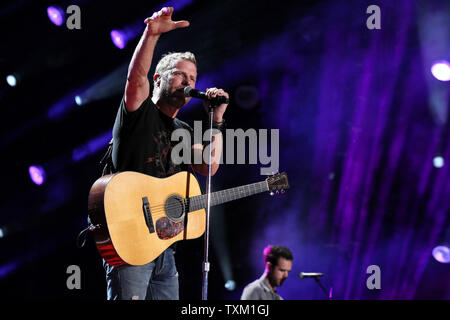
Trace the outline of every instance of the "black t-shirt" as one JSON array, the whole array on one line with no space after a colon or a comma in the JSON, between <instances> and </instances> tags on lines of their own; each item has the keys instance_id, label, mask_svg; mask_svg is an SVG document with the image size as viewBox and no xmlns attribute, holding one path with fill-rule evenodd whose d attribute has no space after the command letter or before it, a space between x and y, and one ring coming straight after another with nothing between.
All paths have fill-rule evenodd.
<instances>
[{"instance_id":1,"label":"black t-shirt","mask_svg":"<svg viewBox=\"0 0 450 320\"><path fill-rule=\"evenodd\" d=\"M122 99L116 118L113 129L113 142L112 159L115 171L134 171L160 178L164 178L181 171L185 171L189 168L187 164L175 165L171 158L171 154L172 148L180 141L171 141L172 132L176 129L182 128L188 130L192 138L193 130L190 126L176 118L172 118L166 115L158 109L149 96L136 111L131 112L127 110L124 99Z\"/></svg>"}]
</instances>

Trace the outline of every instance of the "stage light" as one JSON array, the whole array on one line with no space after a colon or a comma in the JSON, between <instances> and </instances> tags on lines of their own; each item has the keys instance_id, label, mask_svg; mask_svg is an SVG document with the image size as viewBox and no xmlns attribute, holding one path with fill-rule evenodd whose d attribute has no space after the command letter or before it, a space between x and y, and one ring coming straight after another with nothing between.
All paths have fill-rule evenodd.
<instances>
[{"instance_id":1,"label":"stage light","mask_svg":"<svg viewBox=\"0 0 450 320\"><path fill-rule=\"evenodd\" d=\"M6 79L7 83L12 87L13 87L17 85L17 78L13 75L11 74L6 77Z\"/></svg>"},{"instance_id":2,"label":"stage light","mask_svg":"<svg viewBox=\"0 0 450 320\"><path fill-rule=\"evenodd\" d=\"M111 36L111 38L115 46L121 49L125 48L126 45L128 41L126 38L125 32L124 32L120 30L112 30L110 34Z\"/></svg>"},{"instance_id":3,"label":"stage light","mask_svg":"<svg viewBox=\"0 0 450 320\"><path fill-rule=\"evenodd\" d=\"M448 61L444 60L439 60L441 61L436 61L432 66L431 68L431 72L435 78L441 81L450 81L450 64Z\"/></svg>"},{"instance_id":4,"label":"stage light","mask_svg":"<svg viewBox=\"0 0 450 320\"><path fill-rule=\"evenodd\" d=\"M434 248L432 252L433 257L439 262L442 263L450 263L450 251L449 247L445 246L438 246Z\"/></svg>"},{"instance_id":5,"label":"stage light","mask_svg":"<svg viewBox=\"0 0 450 320\"><path fill-rule=\"evenodd\" d=\"M2 228L0 228L0 238L3 238L4 237L4 233Z\"/></svg>"},{"instance_id":6,"label":"stage light","mask_svg":"<svg viewBox=\"0 0 450 320\"><path fill-rule=\"evenodd\" d=\"M444 161L443 157L439 156L435 156L433 159L433 164L435 168L442 168L444 165Z\"/></svg>"},{"instance_id":7,"label":"stage light","mask_svg":"<svg viewBox=\"0 0 450 320\"><path fill-rule=\"evenodd\" d=\"M83 101L82 102L82 98L78 95L76 96L75 97L75 101L78 106L81 106Z\"/></svg>"},{"instance_id":8,"label":"stage light","mask_svg":"<svg viewBox=\"0 0 450 320\"><path fill-rule=\"evenodd\" d=\"M60 8L56 6L51 6L47 8L47 14L49 18L52 23L58 26L61 26L63 23L65 18L65 14L63 10Z\"/></svg>"},{"instance_id":9,"label":"stage light","mask_svg":"<svg viewBox=\"0 0 450 320\"><path fill-rule=\"evenodd\" d=\"M227 282L226 280L225 287L226 289L230 291L231 291L235 290L236 286L236 284L234 280L228 280Z\"/></svg>"},{"instance_id":10,"label":"stage light","mask_svg":"<svg viewBox=\"0 0 450 320\"><path fill-rule=\"evenodd\" d=\"M46 177L45 171L41 166L33 165L29 167L29 174L31 179L34 183L38 185L42 185L45 181Z\"/></svg>"}]
</instances>

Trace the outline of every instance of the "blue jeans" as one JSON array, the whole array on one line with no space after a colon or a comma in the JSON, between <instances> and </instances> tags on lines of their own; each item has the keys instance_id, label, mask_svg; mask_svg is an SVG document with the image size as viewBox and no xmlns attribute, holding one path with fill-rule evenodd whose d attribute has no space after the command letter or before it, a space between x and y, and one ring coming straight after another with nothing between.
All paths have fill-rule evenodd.
<instances>
[{"instance_id":1,"label":"blue jeans","mask_svg":"<svg viewBox=\"0 0 450 320\"><path fill-rule=\"evenodd\" d=\"M140 266L125 265L116 267L112 267L104 261L102 262L106 272L107 288L107 300L179 300L179 291L178 274L175 263L174 250L168 247L160 256L150 263Z\"/></svg>"}]
</instances>

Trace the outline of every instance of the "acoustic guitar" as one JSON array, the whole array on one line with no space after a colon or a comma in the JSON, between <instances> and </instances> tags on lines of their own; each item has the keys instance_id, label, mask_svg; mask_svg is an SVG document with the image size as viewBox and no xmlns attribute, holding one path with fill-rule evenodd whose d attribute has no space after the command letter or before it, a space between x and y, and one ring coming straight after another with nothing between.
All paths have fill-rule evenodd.
<instances>
[{"instance_id":1,"label":"acoustic guitar","mask_svg":"<svg viewBox=\"0 0 450 320\"><path fill-rule=\"evenodd\" d=\"M188 172L181 172L166 178L157 178L131 171L126 171L101 177L92 185L88 199L88 211L90 222L90 229L93 233L97 248L101 256L109 264L115 266L124 264L135 265L141 265L151 262L176 241L198 238L205 232L206 218L207 195L202 194L197 180L193 174ZM279 173L260 182L211 193L210 205L214 206L267 191L275 191L289 189L289 184L286 173Z\"/></svg>"}]
</instances>

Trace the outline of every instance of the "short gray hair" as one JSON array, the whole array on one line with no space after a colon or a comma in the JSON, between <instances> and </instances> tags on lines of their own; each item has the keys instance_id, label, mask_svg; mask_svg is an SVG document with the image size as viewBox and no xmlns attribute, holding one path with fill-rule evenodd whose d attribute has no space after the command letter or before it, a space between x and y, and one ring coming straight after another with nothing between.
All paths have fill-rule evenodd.
<instances>
[{"instance_id":1,"label":"short gray hair","mask_svg":"<svg viewBox=\"0 0 450 320\"><path fill-rule=\"evenodd\" d=\"M155 70L155 74L159 74L161 75L167 71L173 69L177 63L181 60L185 60L193 62L196 66L196 60L195 55L191 52L170 52L162 56L157 65Z\"/></svg>"}]
</instances>

